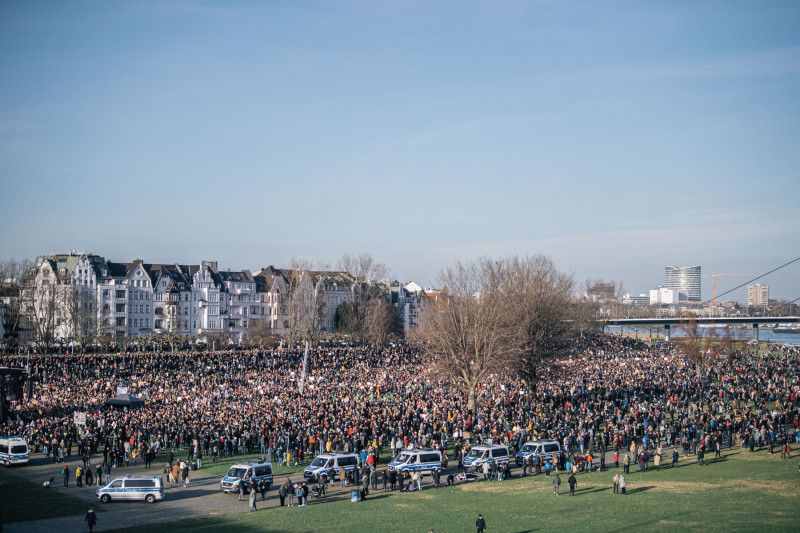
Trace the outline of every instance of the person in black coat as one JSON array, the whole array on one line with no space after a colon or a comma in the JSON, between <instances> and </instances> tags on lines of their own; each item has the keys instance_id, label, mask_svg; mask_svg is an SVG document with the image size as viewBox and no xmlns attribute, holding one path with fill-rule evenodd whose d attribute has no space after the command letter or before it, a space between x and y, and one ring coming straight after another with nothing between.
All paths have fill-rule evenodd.
<instances>
[{"instance_id":1,"label":"person in black coat","mask_svg":"<svg viewBox=\"0 0 800 533\"><path fill-rule=\"evenodd\" d=\"M93 531L93 528L97 521L97 517L93 507L90 507L86 514L85 518L85 522L86 522L89 528L90 533Z\"/></svg>"},{"instance_id":2,"label":"person in black coat","mask_svg":"<svg viewBox=\"0 0 800 533\"><path fill-rule=\"evenodd\" d=\"M486 529L486 523L484 519L480 513L476 521L476 533L485 533Z\"/></svg>"}]
</instances>

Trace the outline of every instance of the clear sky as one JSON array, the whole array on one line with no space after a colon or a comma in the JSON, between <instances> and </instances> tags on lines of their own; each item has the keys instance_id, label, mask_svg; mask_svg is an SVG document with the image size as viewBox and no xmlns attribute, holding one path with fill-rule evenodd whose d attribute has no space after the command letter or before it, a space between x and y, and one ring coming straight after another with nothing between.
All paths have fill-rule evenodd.
<instances>
[{"instance_id":1,"label":"clear sky","mask_svg":"<svg viewBox=\"0 0 800 533\"><path fill-rule=\"evenodd\" d=\"M640 293L663 282L664 266L701 265L705 273L763 273L800 255L800 1L784 1L413 1L51 1L3 0L0 13L0 258L21 258L76 249L123 261L196 263L207 258L234 270L286 265L291 257L334 263L342 253L367 253L390 266L395 279L429 285L438 270L457 259L543 253L581 282L589 278L622 281L627 292ZM766 279L773 297L800 298L800 261ZM748 278L720 278L720 293ZM706 278L702 296L710 298L710 279Z\"/></svg>"}]
</instances>

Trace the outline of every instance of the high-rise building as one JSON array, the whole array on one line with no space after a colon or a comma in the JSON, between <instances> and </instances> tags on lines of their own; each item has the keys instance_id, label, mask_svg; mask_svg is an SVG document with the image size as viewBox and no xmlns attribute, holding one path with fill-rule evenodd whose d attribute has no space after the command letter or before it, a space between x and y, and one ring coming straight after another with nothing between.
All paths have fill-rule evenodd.
<instances>
[{"instance_id":1,"label":"high-rise building","mask_svg":"<svg viewBox=\"0 0 800 533\"><path fill-rule=\"evenodd\" d=\"M769 285L756 284L754 285L749 285L747 289L747 303L748 307L765 308L769 306Z\"/></svg>"},{"instance_id":2,"label":"high-rise building","mask_svg":"<svg viewBox=\"0 0 800 533\"><path fill-rule=\"evenodd\" d=\"M680 295L680 299L690 301L697 302L701 301L701 266L683 267L666 266L665 269L665 280L664 287L675 291Z\"/></svg>"}]
</instances>

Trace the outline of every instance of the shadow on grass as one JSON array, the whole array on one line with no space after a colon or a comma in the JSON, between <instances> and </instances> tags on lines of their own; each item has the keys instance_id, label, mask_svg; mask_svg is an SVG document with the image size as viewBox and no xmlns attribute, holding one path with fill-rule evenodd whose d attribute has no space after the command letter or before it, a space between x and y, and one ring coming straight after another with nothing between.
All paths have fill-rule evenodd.
<instances>
[{"instance_id":1,"label":"shadow on grass","mask_svg":"<svg viewBox=\"0 0 800 533\"><path fill-rule=\"evenodd\" d=\"M597 488L590 488L576 489L576 494L586 494L598 492L606 492L613 489L610 487L599 487Z\"/></svg>"},{"instance_id":2,"label":"shadow on grass","mask_svg":"<svg viewBox=\"0 0 800 533\"><path fill-rule=\"evenodd\" d=\"M642 486L644 487L639 487L632 489L627 489L627 494L634 494L640 492L642 492L655 488L655 486Z\"/></svg>"}]
</instances>

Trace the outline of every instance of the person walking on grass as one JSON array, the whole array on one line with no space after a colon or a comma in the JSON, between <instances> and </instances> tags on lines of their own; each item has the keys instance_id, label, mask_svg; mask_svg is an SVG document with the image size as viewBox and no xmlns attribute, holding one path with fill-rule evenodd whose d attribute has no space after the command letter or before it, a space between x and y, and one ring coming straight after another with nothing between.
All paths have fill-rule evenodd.
<instances>
[{"instance_id":1,"label":"person walking on grass","mask_svg":"<svg viewBox=\"0 0 800 533\"><path fill-rule=\"evenodd\" d=\"M561 480L558 473L556 473L554 478L553 479L553 485L554 495L558 496L561 482Z\"/></svg>"},{"instance_id":2,"label":"person walking on grass","mask_svg":"<svg viewBox=\"0 0 800 533\"><path fill-rule=\"evenodd\" d=\"M487 529L486 523L484 518L483 518L481 514L479 514L477 519L476 522L476 533L486 533Z\"/></svg>"},{"instance_id":3,"label":"person walking on grass","mask_svg":"<svg viewBox=\"0 0 800 533\"><path fill-rule=\"evenodd\" d=\"M614 476L613 481L613 493L615 494L619 494L620 475L618 473Z\"/></svg>"},{"instance_id":4,"label":"person walking on grass","mask_svg":"<svg viewBox=\"0 0 800 533\"><path fill-rule=\"evenodd\" d=\"M577 482L574 474L571 474L569 478L568 477L568 482L570 489L570 495L573 496L575 495L575 488L577 484Z\"/></svg>"},{"instance_id":5,"label":"person walking on grass","mask_svg":"<svg viewBox=\"0 0 800 533\"><path fill-rule=\"evenodd\" d=\"M626 489L626 483L625 476L624 474L620 476L619 485L621 490L621 494L625 495L627 494Z\"/></svg>"}]
</instances>

